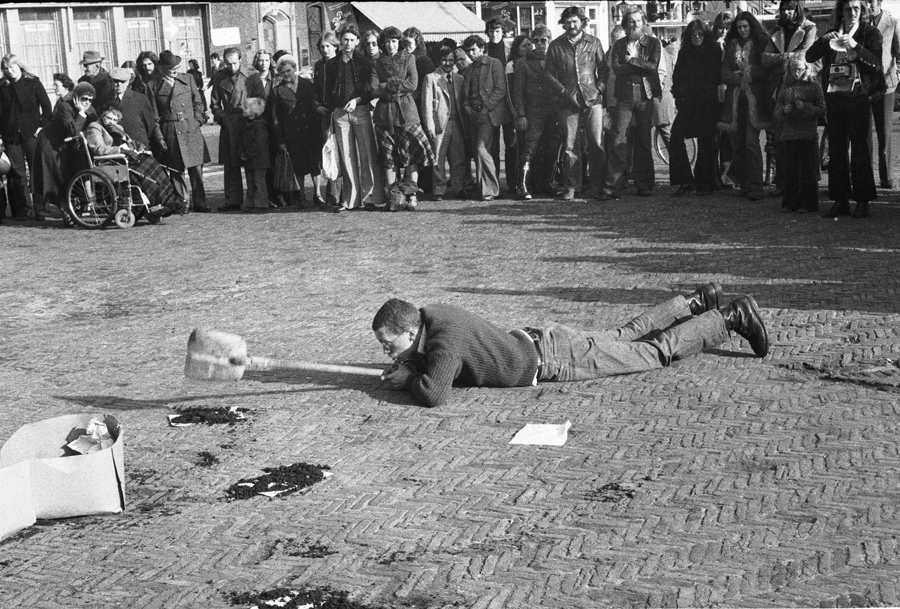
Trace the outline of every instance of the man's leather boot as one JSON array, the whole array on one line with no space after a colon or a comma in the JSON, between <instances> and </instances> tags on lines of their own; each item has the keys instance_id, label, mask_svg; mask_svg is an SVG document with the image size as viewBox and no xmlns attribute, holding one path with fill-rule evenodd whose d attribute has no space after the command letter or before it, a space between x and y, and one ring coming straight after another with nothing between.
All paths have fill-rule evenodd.
<instances>
[{"instance_id":1,"label":"man's leather boot","mask_svg":"<svg viewBox=\"0 0 900 609\"><path fill-rule=\"evenodd\" d=\"M736 332L748 341L752 349L757 357L764 357L768 350L768 336L757 305L752 296L744 295L720 309L727 330Z\"/></svg>"},{"instance_id":2,"label":"man's leather boot","mask_svg":"<svg viewBox=\"0 0 900 609\"><path fill-rule=\"evenodd\" d=\"M834 218L834 217L850 215L849 201L845 200L840 201L835 201L831 208L829 210L823 217L828 218Z\"/></svg>"},{"instance_id":3,"label":"man's leather boot","mask_svg":"<svg viewBox=\"0 0 900 609\"><path fill-rule=\"evenodd\" d=\"M521 200L531 200L532 196L528 189L527 184L530 172L530 163L526 162L522 164L519 170L518 181L518 195Z\"/></svg>"},{"instance_id":4,"label":"man's leather boot","mask_svg":"<svg viewBox=\"0 0 900 609\"><path fill-rule=\"evenodd\" d=\"M689 307L692 315L697 316L710 310L719 309L723 298L722 286L717 282L712 282L699 286L693 293L688 296Z\"/></svg>"}]
</instances>

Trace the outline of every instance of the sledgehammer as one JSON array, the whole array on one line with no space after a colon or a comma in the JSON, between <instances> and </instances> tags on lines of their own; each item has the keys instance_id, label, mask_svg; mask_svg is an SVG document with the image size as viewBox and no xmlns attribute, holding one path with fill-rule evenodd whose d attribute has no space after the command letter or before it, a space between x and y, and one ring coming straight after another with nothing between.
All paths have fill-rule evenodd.
<instances>
[{"instance_id":1,"label":"sledgehammer","mask_svg":"<svg viewBox=\"0 0 900 609\"><path fill-rule=\"evenodd\" d=\"M248 355L246 341L240 336L219 331L195 328L189 337L185 369L185 377L201 380L240 380L245 370L263 371L268 370L303 370L307 371L372 376L380 376L383 370L352 366L325 364L252 356Z\"/></svg>"}]
</instances>

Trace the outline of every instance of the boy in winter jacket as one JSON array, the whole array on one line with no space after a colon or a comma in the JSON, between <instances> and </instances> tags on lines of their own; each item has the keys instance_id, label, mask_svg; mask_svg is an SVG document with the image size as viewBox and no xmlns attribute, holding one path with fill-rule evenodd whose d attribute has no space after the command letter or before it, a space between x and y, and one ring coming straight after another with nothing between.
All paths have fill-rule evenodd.
<instances>
[{"instance_id":1,"label":"boy in winter jacket","mask_svg":"<svg viewBox=\"0 0 900 609\"><path fill-rule=\"evenodd\" d=\"M265 101L260 98L248 98L242 103L243 109L243 138L244 150L241 155L241 160L244 167L247 186L246 198L243 208L244 212L253 212L257 213L265 211L269 207L266 183L266 170L271 168L267 126L263 116L265 109Z\"/></svg>"}]
</instances>

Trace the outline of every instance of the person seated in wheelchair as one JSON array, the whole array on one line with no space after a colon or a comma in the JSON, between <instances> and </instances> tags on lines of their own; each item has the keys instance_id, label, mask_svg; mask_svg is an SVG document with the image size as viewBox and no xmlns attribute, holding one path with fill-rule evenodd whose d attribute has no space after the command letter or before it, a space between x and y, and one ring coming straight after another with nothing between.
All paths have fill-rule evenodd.
<instances>
[{"instance_id":1,"label":"person seated in wheelchair","mask_svg":"<svg viewBox=\"0 0 900 609\"><path fill-rule=\"evenodd\" d=\"M184 214L186 210L185 202L175 191L166 169L155 160L150 152L142 145L133 141L119 125L122 115L121 111L114 103L108 105L101 114L98 121L91 123L84 131L90 153L94 157L121 154L125 155L130 172L130 181L139 188L149 200L148 218L152 221L157 218L170 216L174 213Z\"/></svg>"}]
</instances>

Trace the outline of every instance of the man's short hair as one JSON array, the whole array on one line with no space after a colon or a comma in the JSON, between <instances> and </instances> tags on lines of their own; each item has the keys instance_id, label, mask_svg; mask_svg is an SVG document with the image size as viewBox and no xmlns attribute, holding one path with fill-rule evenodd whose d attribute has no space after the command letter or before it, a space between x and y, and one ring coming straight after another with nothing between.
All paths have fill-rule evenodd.
<instances>
[{"instance_id":1,"label":"man's short hair","mask_svg":"<svg viewBox=\"0 0 900 609\"><path fill-rule=\"evenodd\" d=\"M360 32L356 24L352 23L345 23L338 31L338 40L342 39L345 34L349 33L353 35L359 39L361 38Z\"/></svg>"},{"instance_id":2,"label":"man's short hair","mask_svg":"<svg viewBox=\"0 0 900 609\"><path fill-rule=\"evenodd\" d=\"M539 39L543 38L545 39L552 40L553 38L552 34L547 26L543 24L539 24L535 26L530 36L531 40Z\"/></svg>"},{"instance_id":3,"label":"man's short hair","mask_svg":"<svg viewBox=\"0 0 900 609\"><path fill-rule=\"evenodd\" d=\"M240 50L236 47L230 47L225 49L223 53L223 57L227 60L228 57L232 55L237 55L238 59L242 59L242 54Z\"/></svg>"},{"instance_id":4,"label":"man's short hair","mask_svg":"<svg viewBox=\"0 0 900 609\"><path fill-rule=\"evenodd\" d=\"M456 50L450 47L446 46L442 46L438 52L438 56L442 61L445 57L450 56L455 60L456 56Z\"/></svg>"},{"instance_id":5,"label":"man's short hair","mask_svg":"<svg viewBox=\"0 0 900 609\"><path fill-rule=\"evenodd\" d=\"M383 329L389 333L398 335L411 328L417 328L421 322L421 315L419 309L411 303L397 298L392 298L383 304L374 317L372 324L372 330L376 332Z\"/></svg>"},{"instance_id":6,"label":"man's short hair","mask_svg":"<svg viewBox=\"0 0 900 609\"><path fill-rule=\"evenodd\" d=\"M484 49L486 44L484 39L479 35L469 35L464 41L463 45L464 49L476 45L482 49Z\"/></svg>"},{"instance_id":7,"label":"man's short hair","mask_svg":"<svg viewBox=\"0 0 900 609\"><path fill-rule=\"evenodd\" d=\"M214 52L209 55L209 59L220 59L220 55L216 52Z\"/></svg>"}]
</instances>

